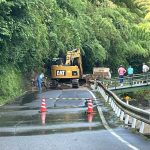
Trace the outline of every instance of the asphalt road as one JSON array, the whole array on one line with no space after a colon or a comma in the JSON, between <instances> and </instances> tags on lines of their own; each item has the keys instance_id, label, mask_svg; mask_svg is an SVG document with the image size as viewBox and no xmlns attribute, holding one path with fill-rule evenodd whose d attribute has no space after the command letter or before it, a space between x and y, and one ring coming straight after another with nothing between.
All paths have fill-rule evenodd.
<instances>
[{"instance_id":1,"label":"asphalt road","mask_svg":"<svg viewBox=\"0 0 150 150\"><path fill-rule=\"evenodd\" d=\"M150 145L150 141L136 133L132 133L131 130L124 128L122 124L116 117L109 107L105 106L101 98L97 99L98 107L102 110L104 118L105 118L110 128L111 129L105 129L100 116L95 105L94 108L95 114L91 115L86 115L87 108L85 104L86 100L85 99L93 97L94 100L94 95L86 88L80 88L78 89L56 90L46 91L41 94L35 93L28 94L20 99L17 99L15 103L4 106L0 108L0 150L41 150L75 150L79 149L84 150L110 150L108 149L117 150L149 150ZM39 113L42 97L45 97L46 101L47 113Z\"/></svg>"}]
</instances>

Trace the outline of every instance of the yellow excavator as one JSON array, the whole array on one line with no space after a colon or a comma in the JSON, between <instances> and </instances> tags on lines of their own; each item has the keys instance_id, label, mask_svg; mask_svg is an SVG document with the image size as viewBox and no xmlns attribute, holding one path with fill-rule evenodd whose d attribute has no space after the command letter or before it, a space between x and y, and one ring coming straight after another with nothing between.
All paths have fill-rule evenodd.
<instances>
[{"instance_id":1,"label":"yellow excavator","mask_svg":"<svg viewBox=\"0 0 150 150\"><path fill-rule=\"evenodd\" d=\"M53 61L53 65L51 67L51 87L57 87L60 81L64 82L70 80L72 84L72 87L79 87L79 79L81 79L83 74L82 63L81 54L80 49L73 49L75 50L67 51L66 60L67 61L63 64L62 58L54 58Z\"/></svg>"}]
</instances>

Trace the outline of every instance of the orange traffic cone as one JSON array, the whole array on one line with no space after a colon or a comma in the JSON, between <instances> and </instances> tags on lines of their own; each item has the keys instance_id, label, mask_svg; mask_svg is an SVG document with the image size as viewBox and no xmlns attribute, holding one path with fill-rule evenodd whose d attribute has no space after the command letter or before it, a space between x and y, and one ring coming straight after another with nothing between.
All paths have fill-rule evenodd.
<instances>
[{"instance_id":1,"label":"orange traffic cone","mask_svg":"<svg viewBox=\"0 0 150 150\"><path fill-rule=\"evenodd\" d=\"M92 100L89 100L88 103L88 109L87 113L93 113L93 107Z\"/></svg>"},{"instance_id":2,"label":"orange traffic cone","mask_svg":"<svg viewBox=\"0 0 150 150\"><path fill-rule=\"evenodd\" d=\"M45 98L42 98L42 102L40 110L40 112L46 112L46 105Z\"/></svg>"},{"instance_id":3,"label":"orange traffic cone","mask_svg":"<svg viewBox=\"0 0 150 150\"><path fill-rule=\"evenodd\" d=\"M41 112L41 121L43 125L45 124L46 116L46 112Z\"/></svg>"},{"instance_id":4,"label":"orange traffic cone","mask_svg":"<svg viewBox=\"0 0 150 150\"><path fill-rule=\"evenodd\" d=\"M94 114L92 113L91 113L87 114L87 116L88 122L92 122Z\"/></svg>"},{"instance_id":5,"label":"orange traffic cone","mask_svg":"<svg viewBox=\"0 0 150 150\"><path fill-rule=\"evenodd\" d=\"M87 117L89 124L89 130L92 130L92 123L91 125L93 118L94 114L93 113L89 113L88 112Z\"/></svg>"}]
</instances>

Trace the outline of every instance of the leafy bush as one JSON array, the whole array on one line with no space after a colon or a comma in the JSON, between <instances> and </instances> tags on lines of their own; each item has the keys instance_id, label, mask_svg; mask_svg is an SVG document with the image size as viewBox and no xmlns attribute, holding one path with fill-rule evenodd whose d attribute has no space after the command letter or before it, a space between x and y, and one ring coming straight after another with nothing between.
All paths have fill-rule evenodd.
<instances>
[{"instance_id":1,"label":"leafy bush","mask_svg":"<svg viewBox=\"0 0 150 150\"><path fill-rule=\"evenodd\" d=\"M0 77L0 88L1 86L0 93L0 104L3 103L5 103L9 101L9 100L18 96L21 94L22 94L23 90L22 77L21 72L16 68L12 66L2 66L4 67L0 67L1 68Z\"/></svg>"}]
</instances>

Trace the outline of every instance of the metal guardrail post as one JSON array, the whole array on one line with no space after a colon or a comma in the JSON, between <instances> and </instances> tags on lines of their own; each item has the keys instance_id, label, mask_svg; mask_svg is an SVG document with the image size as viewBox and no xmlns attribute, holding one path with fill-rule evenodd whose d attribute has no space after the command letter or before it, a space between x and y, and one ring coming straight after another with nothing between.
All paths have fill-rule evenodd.
<instances>
[{"instance_id":1,"label":"metal guardrail post","mask_svg":"<svg viewBox=\"0 0 150 150\"><path fill-rule=\"evenodd\" d=\"M121 110L122 109L118 108L117 117L119 117L121 112Z\"/></svg>"},{"instance_id":2,"label":"metal guardrail post","mask_svg":"<svg viewBox=\"0 0 150 150\"><path fill-rule=\"evenodd\" d=\"M136 118L131 118L133 119L132 122L132 126L130 127L135 128L136 126Z\"/></svg>"},{"instance_id":3,"label":"metal guardrail post","mask_svg":"<svg viewBox=\"0 0 150 150\"><path fill-rule=\"evenodd\" d=\"M120 120L123 121L124 115L124 111L121 111Z\"/></svg>"},{"instance_id":4,"label":"metal guardrail post","mask_svg":"<svg viewBox=\"0 0 150 150\"><path fill-rule=\"evenodd\" d=\"M139 132L142 133L144 132L144 124L145 126L144 122L141 122L141 124Z\"/></svg>"},{"instance_id":5,"label":"metal guardrail post","mask_svg":"<svg viewBox=\"0 0 150 150\"><path fill-rule=\"evenodd\" d=\"M130 115L126 114L125 119L125 124L128 125L129 120L129 116Z\"/></svg>"}]
</instances>

